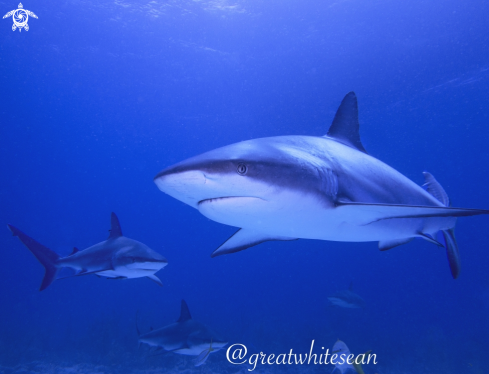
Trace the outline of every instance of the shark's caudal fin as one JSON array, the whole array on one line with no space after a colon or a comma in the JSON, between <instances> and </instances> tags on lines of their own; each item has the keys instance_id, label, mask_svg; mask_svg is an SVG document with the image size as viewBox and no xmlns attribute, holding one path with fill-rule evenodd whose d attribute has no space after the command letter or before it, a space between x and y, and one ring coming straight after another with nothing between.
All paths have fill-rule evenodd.
<instances>
[{"instance_id":1,"label":"shark's caudal fin","mask_svg":"<svg viewBox=\"0 0 489 374\"><path fill-rule=\"evenodd\" d=\"M238 252L267 241L284 241L297 240L297 238L281 237L276 237L258 232L248 229L240 229L236 232L225 242L211 254L211 257L215 257L220 255Z\"/></svg>"},{"instance_id":2,"label":"shark's caudal fin","mask_svg":"<svg viewBox=\"0 0 489 374\"><path fill-rule=\"evenodd\" d=\"M454 227L448 230L442 230L437 233L436 238L445 248L452 276L455 280L457 278L460 272L460 258L458 246L455 240ZM433 176L433 175L427 172L423 172L425 179L425 183L423 186L427 191L444 205L448 207L450 206L450 201L444 189Z\"/></svg>"},{"instance_id":3,"label":"shark's caudal fin","mask_svg":"<svg viewBox=\"0 0 489 374\"><path fill-rule=\"evenodd\" d=\"M192 318L190 312L186 303L185 300L182 300L181 305L181 311L179 319L178 318L177 322L184 322L191 319Z\"/></svg>"},{"instance_id":4,"label":"shark's caudal fin","mask_svg":"<svg viewBox=\"0 0 489 374\"><path fill-rule=\"evenodd\" d=\"M34 255L38 260L45 268L45 275L41 284L40 291L46 289L56 278L57 273L58 269L56 263L60 257L53 251L44 246L22 232L18 229L13 226L8 224L7 226L14 236L18 236L21 241Z\"/></svg>"},{"instance_id":5,"label":"shark's caudal fin","mask_svg":"<svg viewBox=\"0 0 489 374\"><path fill-rule=\"evenodd\" d=\"M118 219L115 213L113 211L111 214L111 227L109 237L108 239L113 239L122 236L122 233L120 224Z\"/></svg>"},{"instance_id":6,"label":"shark's caudal fin","mask_svg":"<svg viewBox=\"0 0 489 374\"><path fill-rule=\"evenodd\" d=\"M354 92L349 92L342 101L336 113L332 123L326 136L357 150L367 153L361 142L359 132L358 107L356 96Z\"/></svg>"}]
</instances>

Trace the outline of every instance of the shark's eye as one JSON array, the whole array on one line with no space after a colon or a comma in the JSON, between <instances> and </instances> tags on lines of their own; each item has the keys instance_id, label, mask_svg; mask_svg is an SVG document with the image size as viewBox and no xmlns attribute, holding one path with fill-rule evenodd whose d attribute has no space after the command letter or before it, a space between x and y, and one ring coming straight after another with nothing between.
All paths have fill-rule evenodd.
<instances>
[{"instance_id":1,"label":"shark's eye","mask_svg":"<svg viewBox=\"0 0 489 374\"><path fill-rule=\"evenodd\" d=\"M245 175L247 172L247 166L245 164L241 163L239 165L238 163L237 169L237 173L241 175Z\"/></svg>"}]
</instances>

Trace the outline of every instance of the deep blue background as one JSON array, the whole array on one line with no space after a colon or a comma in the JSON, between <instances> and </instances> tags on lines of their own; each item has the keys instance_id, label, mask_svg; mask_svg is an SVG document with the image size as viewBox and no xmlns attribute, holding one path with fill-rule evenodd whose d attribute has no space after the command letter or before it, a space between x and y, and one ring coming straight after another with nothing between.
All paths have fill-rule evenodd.
<instances>
[{"instance_id":1,"label":"deep blue background","mask_svg":"<svg viewBox=\"0 0 489 374\"><path fill-rule=\"evenodd\" d=\"M191 208L161 193L151 180L164 167L207 150L250 138L292 134L324 136L343 96L352 89L358 95L362 141L369 153L421 184L423 170L431 171L445 188L455 206L489 208L487 189L489 158L489 2L480 0L344 1L297 0L237 1L232 0L172 1L29 1L22 4L40 17L29 21L30 31L11 32L11 18L0 21L0 225L12 224L62 255L106 239L111 210L118 214L125 236L142 241L168 258L169 266L159 273L164 289L145 279L114 281L88 277L57 281L47 291L38 292L44 269L6 228L0 232L0 365L9 366L33 360L145 365L171 367L174 358L165 356L148 361L136 349L135 314L138 309L143 330L171 323L178 318L180 299L185 298L194 317L216 329L231 342L243 342L267 352L307 351L312 339L330 347L340 337L356 354L372 348L379 357L379 368L369 367L370 372L482 373L489 346L488 217L460 218L456 232L463 262L460 278L452 281L444 251L420 239L380 254L375 243L343 243L303 240L287 243L267 243L237 254L211 259L209 254L236 230L210 221ZM341 310L328 308L327 296L351 284L369 305L366 310ZM225 362L223 351L211 357L206 367L236 370ZM1 0L1 15L17 7L17 2Z\"/></svg>"}]
</instances>

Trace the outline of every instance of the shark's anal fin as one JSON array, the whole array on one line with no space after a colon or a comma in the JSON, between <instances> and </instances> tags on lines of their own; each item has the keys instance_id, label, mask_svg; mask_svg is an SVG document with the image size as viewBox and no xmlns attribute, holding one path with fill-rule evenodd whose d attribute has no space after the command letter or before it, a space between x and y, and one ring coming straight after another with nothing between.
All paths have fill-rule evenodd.
<instances>
[{"instance_id":1,"label":"shark's anal fin","mask_svg":"<svg viewBox=\"0 0 489 374\"><path fill-rule=\"evenodd\" d=\"M113 239L122 236L122 233L120 224L118 218L114 212L112 212L111 215L111 227L109 237L109 239Z\"/></svg>"},{"instance_id":2,"label":"shark's anal fin","mask_svg":"<svg viewBox=\"0 0 489 374\"><path fill-rule=\"evenodd\" d=\"M191 319L192 318L188 307L185 301L186 300L182 300L181 305L181 311L179 319L176 321L180 323L183 322L184 322Z\"/></svg>"},{"instance_id":3,"label":"shark's anal fin","mask_svg":"<svg viewBox=\"0 0 489 374\"><path fill-rule=\"evenodd\" d=\"M238 252L267 241L286 241L297 240L297 238L284 237L278 236L273 236L252 230L248 229L240 229L234 234L225 242L211 254L211 257L215 257L221 255Z\"/></svg>"},{"instance_id":4,"label":"shark's anal fin","mask_svg":"<svg viewBox=\"0 0 489 374\"><path fill-rule=\"evenodd\" d=\"M341 143L365 153L367 153L361 142L359 132L358 107L356 96L354 92L349 92L342 101L337 111L327 134L327 137L334 139Z\"/></svg>"},{"instance_id":5,"label":"shark's anal fin","mask_svg":"<svg viewBox=\"0 0 489 374\"><path fill-rule=\"evenodd\" d=\"M156 275L152 274L154 275L147 276L147 278L158 284L158 285L162 287L163 285L163 284L159 278Z\"/></svg>"},{"instance_id":6,"label":"shark's anal fin","mask_svg":"<svg viewBox=\"0 0 489 374\"><path fill-rule=\"evenodd\" d=\"M379 241L378 245L380 251L385 251L393 248L407 243L411 241L414 238L401 238L403 239L387 240Z\"/></svg>"}]
</instances>

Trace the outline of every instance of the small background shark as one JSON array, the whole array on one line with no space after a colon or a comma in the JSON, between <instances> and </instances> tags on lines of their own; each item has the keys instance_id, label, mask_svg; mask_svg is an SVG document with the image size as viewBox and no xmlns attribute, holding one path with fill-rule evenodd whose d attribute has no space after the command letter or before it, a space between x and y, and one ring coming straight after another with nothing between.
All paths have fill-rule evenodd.
<instances>
[{"instance_id":1,"label":"small background shark","mask_svg":"<svg viewBox=\"0 0 489 374\"><path fill-rule=\"evenodd\" d=\"M364 299L357 294L353 292L352 284L350 284L349 290L342 290L327 298L331 302L331 306L336 306L346 308L365 308L365 303Z\"/></svg>"},{"instance_id":2,"label":"small background shark","mask_svg":"<svg viewBox=\"0 0 489 374\"><path fill-rule=\"evenodd\" d=\"M12 225L7 225L12 234L18 237L21 241L34 255L45 268L45 274L39 291L45 290L56 279L92 274L112 279L120 279L146 277L152 280L161 286L162 284L159 278L154 274L168 264L167 259L144 244L132 239L123 236L118 218L112 212L110 233L108 239L81 251L75 247L71 255L62 258L56 253L28 236ZM76 271L74 275L57 278L58 271L62 268L70 268Z\"/></svg>"},{"instance_id":3,"label":"small background shark","mask_svg":"<svg viewBox=\"0 0 489 374\"><path fill-rule=\"evenodd\" d=\"M150 346L180 354L198 356L202 354L207 356L210 352L215 352L224 347L227 343L216 333L208 327L199 322L192 319L186 302L182 299L180 317L176 322L164 327L141 334L137 325L138 340L140 344L144 343ZM202 360L196 363L200 364Z\"/></svg>"},{"instance_id":4,"label":"small background shark","mask_svg":"<svg viewBox=\"0 0 489 374\"><path fill-rule=\"evenodd\" d=\"M380 250L387 250L409 242L415 238L422 238L446 249L452 276L457 279L460 271L459 253L454 232L457 217L485 214L489 214L489 210L453 208L445 191L432 175L425 172L425 188L419 186L397 171L367 153L360 140L357 98L351 91L344 98L326 135L322 137L306 136L283 136L253 139L216 149L173 165L157 174L154 180L160 190L197 209L208 219L241 228L212 253L212 257L237 252L270 240L295 240L299 238L352 242L377 241Z\"/></svg>"}]
</instances>

